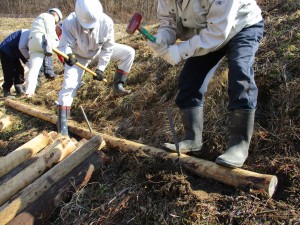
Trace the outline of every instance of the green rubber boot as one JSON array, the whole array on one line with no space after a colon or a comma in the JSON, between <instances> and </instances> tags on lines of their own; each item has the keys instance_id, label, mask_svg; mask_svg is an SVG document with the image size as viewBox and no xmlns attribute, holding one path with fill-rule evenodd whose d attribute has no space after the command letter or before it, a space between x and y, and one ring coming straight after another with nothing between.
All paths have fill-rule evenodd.
<instances>
[{"instance_id":1,"label":"green rubber boot","mask_svg":"<svg viewBox=\"0 0 300 225\"><path fill-rule=\"evenodd\" d=\"M248 152L253 131L254 124L255 110L236 110L231 112L231 121L230 134L229 141L227 149L224 154L220 155L215 161L217 164L232 168L242 167L244 163L248 156Z\"/></svg>"},{"instance_id":2,"label":"green rubber boot","mask_svg":"<svg viewBox=\"0 0 300 225\"><path fill-rule=\"evenodd\" d=\"M179 149L181 153L186 153L191 152L200 151L202 147L202 143L203 121L203 107L191 107L193 108L180 109L183 125L184 127L185 137L183 141L179 142ZM172 151L176 152L176 148L175 144L165 143L164 142L163 147L171 151Z\"/></svg>"}]
</instances>

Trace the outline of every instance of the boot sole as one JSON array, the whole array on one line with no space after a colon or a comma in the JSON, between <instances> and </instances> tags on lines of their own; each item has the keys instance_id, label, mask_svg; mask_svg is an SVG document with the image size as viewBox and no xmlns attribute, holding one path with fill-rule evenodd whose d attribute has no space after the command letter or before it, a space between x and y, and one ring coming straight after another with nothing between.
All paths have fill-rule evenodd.
<instances>
[{"instance_id":1,"label":"boot sole","mask_svg":"<svg viewBox=\"0 0 300 225\"><path fill-rule=\"evenodd\" d=\"M237 168L241 168L243 165L244 164L240 165L236 165L230 164L227 162L223 160L217 158L215 161L215 163L221 166L222 166L234 169Z\"/></svg>"}]
</instances>

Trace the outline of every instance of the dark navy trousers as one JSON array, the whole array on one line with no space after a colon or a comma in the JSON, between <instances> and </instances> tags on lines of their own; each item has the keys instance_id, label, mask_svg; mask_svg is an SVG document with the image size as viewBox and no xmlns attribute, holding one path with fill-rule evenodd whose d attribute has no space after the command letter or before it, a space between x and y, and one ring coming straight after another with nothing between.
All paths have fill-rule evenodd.
<instances>
[{"instance_id":1,"label":"dark navy trousers","mask_svg":"<svg viewBox=\"0 0 300 225\"><path fill-rule=\"evenodd\" d=\"M208 84L219 62L223 57L227 57L229 71L228 76L228 91L229 99L228 110L243 109L256 109L258 90L255 82L253 66L255 55L258 49L259 43L263 36L264 22L262 21L258 23L243 29L230 40L229 43L222 48L216 51L202 56L192 57L187 59L179 77L179 84L178 82L179 92L175 101L180 109L192 107L204 106L204 96L207 90Z\"/></svg>"},{"instance_id":2,"label":"dark navy trousers","mask_svg":"<svg viewBox=\"0 0 300 225\"><path fill-rule=\"evenodd\" d=\"M24 68L19 58L12 58L1 51L0 50L0 54L2 69L3 70L4 82L2 86L5 90L9 91L13 85L22 84L23 84L25 80L24 77Z\"/></svg>"}]
</instances>

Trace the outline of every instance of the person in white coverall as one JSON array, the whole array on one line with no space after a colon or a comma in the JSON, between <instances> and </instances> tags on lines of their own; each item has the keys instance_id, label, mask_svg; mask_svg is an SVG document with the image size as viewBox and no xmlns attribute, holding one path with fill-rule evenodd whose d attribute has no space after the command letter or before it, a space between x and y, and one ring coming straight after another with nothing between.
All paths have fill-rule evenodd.
<instances>
[{"instance_id":1,"label":"person in white coverall","mask_svg":"<svg viewBox=\"0 0 300 225\"><path fill-rule=\"evenodd\" d=\"M52 8L46 13L42 13L36 18L34 20L31 25L28 44L30 55L29 63L30 67L29 68L29 72L26 79L26 96L31 97L34 95L37 84L37 80L41 66L42 66L44 61L52 65L52 48L56 48L59 44L59 40L56 33L56 26L62 18L62 14L60 10L56 8Z\"/></svg>"},{"instance_id":2,"label":"person in white coverall","mask_svg":"<svg viewBox=\"0 0 300 225\"><path fill-rule=\"evenodd\" d=\"M231 115L231 123L229 131L229 140L226 152L216 159L216 163L229 167L241 167L247 158L254 125L254 120L258 91L254 78L254 72L253 65L256 51L263 36L264 21L261 15L261 11L255 0L158 0L158 17L160 24L155 43L148 41L148 44L154 53L173 65L185 60L183 68L179 77L179 92L175 101L180 110L185 133L185 139L179 143L179 150L184 153L195 151L200 151L202 146L203 116L204 97L209 81L221 59L226 56L229 70L228 77L228 90L229 100L228 109ZM176 150L175 144L165 143L164 147L172 151ZM183 42L175 44L176 38L180 38Z\"/></svg>"},{"instance_id":3,"label":"person in white coverall","mask_svg":"<svg viewBox=\"0 0 300 225\"><path fill-rule=\"evenodd\" d=\"M114 25L112 19L103 13L103 9L99 0L77 0L75 6L75 12L71 13L63 22L62 35L59 46L60 50L69 56L69 60L65 60L64 82L58 96L58 132L64 135L68 135L68 130L67 119L70 112L70 108L79 86L84 73L82 69L75 65L77 61L86 67L92 61L97 60L98 64L95 72L97 76L92 77L96 80L102 81L104 78L104 72L109 62L114 61L117 65L117 69L114 76L113 92L117 95L126 95L131 92L124 89L123 85L127 79L128 73L132 66L135 54L134 48L124 45L115 43L114 36Z\"/></svg>"}]
</instances>

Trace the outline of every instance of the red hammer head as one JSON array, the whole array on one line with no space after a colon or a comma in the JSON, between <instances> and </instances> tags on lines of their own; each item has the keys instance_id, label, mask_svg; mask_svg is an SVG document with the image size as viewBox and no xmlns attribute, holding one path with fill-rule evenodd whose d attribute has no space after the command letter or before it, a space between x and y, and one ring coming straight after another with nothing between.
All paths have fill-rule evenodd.
<instances>
[{"instance_id":1,"label":"red hammer head","mask_svg":"<svg viewBox=\"0 0 300 225\"><path fill-rule=\"evenodd\" d=\"M135 13L129 22L128 27L127 25L126 32L129 34L133 34L139 27L142 19L142 15L138 13Z\"/></svg>"}]
</instances>

